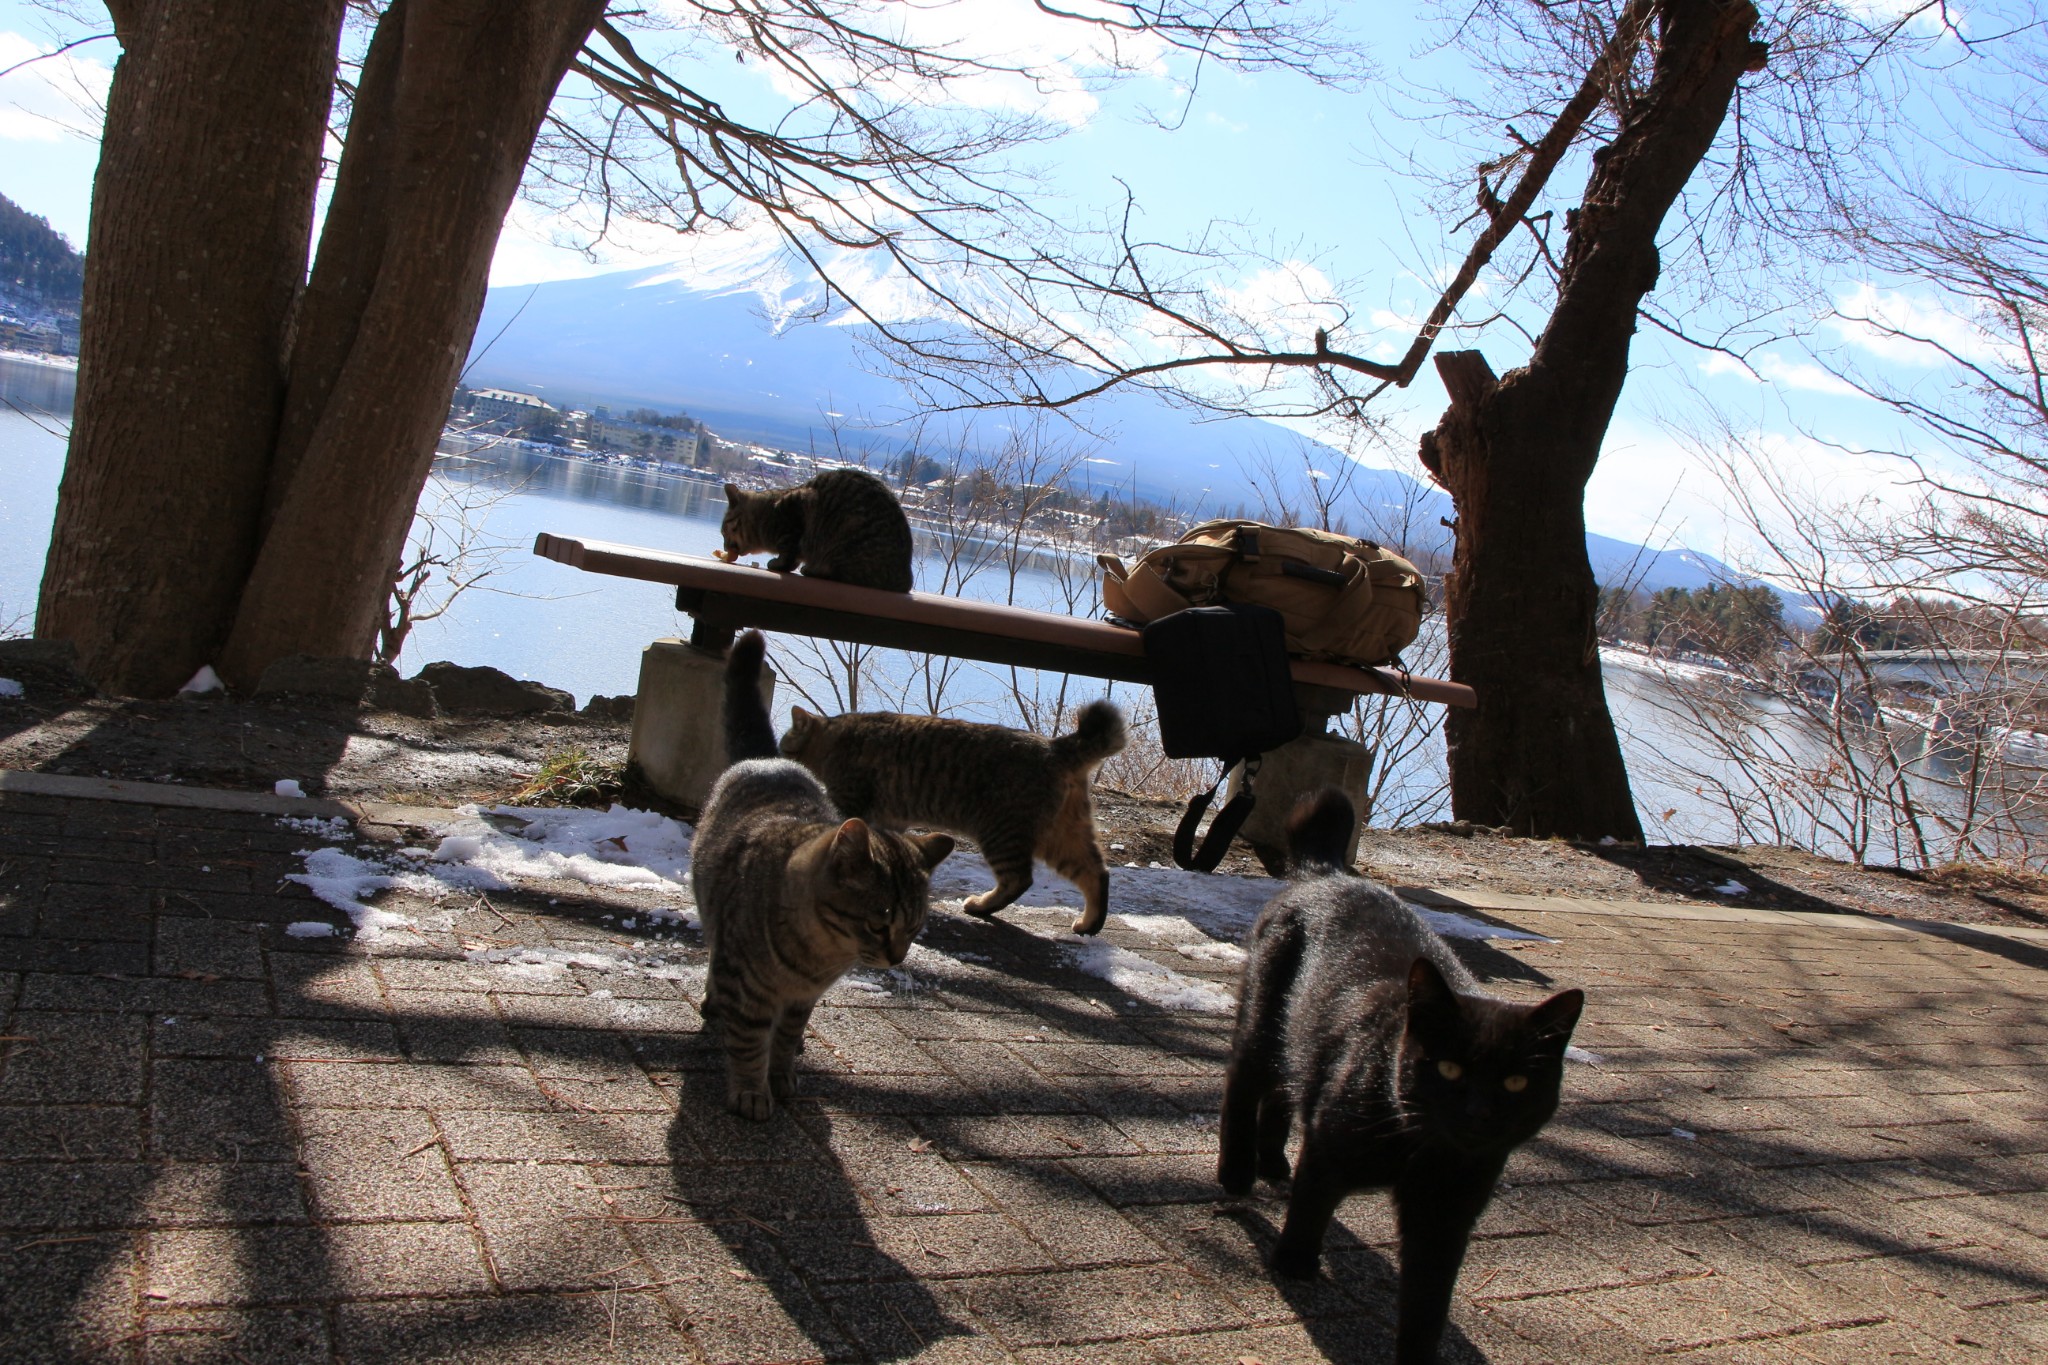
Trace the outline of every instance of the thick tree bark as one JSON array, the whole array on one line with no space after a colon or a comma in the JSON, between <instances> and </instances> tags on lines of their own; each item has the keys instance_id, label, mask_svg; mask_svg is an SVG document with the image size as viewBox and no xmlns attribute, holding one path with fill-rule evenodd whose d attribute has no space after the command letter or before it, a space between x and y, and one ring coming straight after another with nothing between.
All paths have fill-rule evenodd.
<instances>
[{"instance_id":1,"label":"thick tree bark","mask_svg":"<svg viewBox=\"0 0 2048 1365\"><path fill-rule=\"evenodd\" d=\"M1422 438L1422 460L1455 501L1459 518L1446 607L1453 678L1474 686L1480 705L1450 714L1447 724L1454 816L1538 836L1641 838L1627 775L1606 703L1595 635L1597 589L1585 549L1584 494L1625 379L1638 305L1658 278L1657 232L1683 187L1716 139L1742 72L1760 68L1763 52L1749 37L1758 16L1747 0L1665 0L1652 79L1613 143L1596 153L1585 199L1574 219L1559 281L1557 306L1526 365L1497 380L1476 351L1437 357L1451 403L1435 429Z\"/></svg>"},{"instance_id":2,"label":"thick tree bark","mask_svg":"<svg viewBox=\"0 0 2048 1365\"><path fill-rule=\"evenodd\" d=\"M295 297L304 280L321 155L336 66L342 0L127 0L110 5L122 51L111 87L88 238L77 412L38 607L37 634L74 641L87 674L113 692L164 695L214 659L229 630L251 560L284 383L284 359Z\"/></svg>"},{"instance_id":3,"label":"thick tree bark","mask_svg":"<svg viewBox=\"0 0 2048 1365\"><path fill-rule=\"evenodd\" d=\"M252 684L268 662L293 653L366 656L446 414L448 399L480 314L493 249L546 109L569 63L604 10L604 0L398 0L374 35L292 358L290 391L270 480L269 522L220 666L231 683Z\"/></svg>"}]
</instances>

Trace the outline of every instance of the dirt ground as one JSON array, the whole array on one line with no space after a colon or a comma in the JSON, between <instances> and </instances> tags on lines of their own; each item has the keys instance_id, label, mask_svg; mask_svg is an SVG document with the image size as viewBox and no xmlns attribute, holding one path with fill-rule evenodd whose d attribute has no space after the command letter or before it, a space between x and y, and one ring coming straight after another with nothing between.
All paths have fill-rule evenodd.
<instances>
[{"instance_id":1,"label":"dirt ground","mask_svg":"<svg viewBox=\"0 0 2048 1365\"><path fill-rule=\"evenodd\" d=\"M629 727L573 715L424 718L275 701L40 701L33 696L0 700L0 768L265 791L280 779L296 779L309 795L438 806L503 800L519 789L548 757L579 748L599 763L624 764ZM1691 902L2033 927L2048 926L2048 880L1978 865L1927 873L1851 866L1782 847L1605 846L1441 827L1365 831L1358 865L1369 875L1399 886L1673 903ZM1171 836L1181 810L1177 802L1100 791L1098 820L1113 864L1171 864ZM1221 870L1257 875L1260 866L1239 848Z\"/></svg>"}]
</instances>

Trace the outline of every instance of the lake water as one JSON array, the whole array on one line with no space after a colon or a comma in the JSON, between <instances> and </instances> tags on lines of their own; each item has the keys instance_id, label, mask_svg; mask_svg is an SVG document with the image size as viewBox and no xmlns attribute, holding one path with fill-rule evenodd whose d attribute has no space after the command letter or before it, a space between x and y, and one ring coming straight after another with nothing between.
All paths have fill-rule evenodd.
<instances>
[{"instance_id":1,"label":"lake water","mask_svg":"<svg viewBox=\"0 0 2048 1365\"><path fill-rule=\"evenodd\" d=\"M714 484L660 473L548 456L518 445L499 445L441 461L422 506L440 524L467 519L473 549L493 570L438 617L418 624L398 663L409 674L433 659L487 665L568 690L579 700L635 691L640 650L652 639L689 634L689 620L674 610L672 589L589 574L534 557L529 548L540 531L704 555L718 547L723 498ZM25 633L30 624L62 468L72 389L71 373L0 358L0 611L0 633ZM1728 773L1726 757L1673 717L1684 708L1656 674L1609 661L1606 684L1646 831L1670 841L1730 842L1736 822L1699 773ZM1059 678L979 665L941 665L944 673L912 673L909 657L874 651L861 662L859 704L866 709L925 709L935 701L949 713L1014 724L1021 710L1078 704L1108 687L1094 680ZM1072 585L1035 559L1012 574L1000 564L986 567L960 590L944 579L945 565L928 548L919 565L920 587L960 591L962 595L1066 611ZM847 664L828 647L792 639L778 644L782 705L799 698L826 712L848 709ZM1448 802L1430 797L1443 781L1442 739L1431 735L1391 768L1381 822L1400 812L1410 821L1443 817ZM1420 672L1441 670L1441 638L1431 636L1409 653ZM1110 690L1126 703L1147 701L1125 685ZM1094 608L1094 588L1086 587L1078 609Z\"/></svg>"}]
</instances>

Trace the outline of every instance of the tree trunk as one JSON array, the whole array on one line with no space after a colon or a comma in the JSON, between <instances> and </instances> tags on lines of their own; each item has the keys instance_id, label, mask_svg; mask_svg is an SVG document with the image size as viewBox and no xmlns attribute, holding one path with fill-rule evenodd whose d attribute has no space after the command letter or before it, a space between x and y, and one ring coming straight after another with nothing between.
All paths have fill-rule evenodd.
<instances>
[{"instance_id":1,"label":"tree trunk","mask_svg":"<svg viewBox=\"0 0 2048 1365\"><path fill-rule=\"evenodd\" d=\"M269 487L269 519L220 667L229 682L247 685L273 660L293 653L366 657L482 304L494 246L554 90L605 6L602 0L397 0L374 35L291 362L291 384Z\"/></svg>"},{"instance_id":2,"label":"tree trunk","mask_svg":"<svg viewBox=\"0 0 2048 1365\"><path fill-rule=\"evenodd\" d=\"M305 277L315 192L335 72L343 0L126 0L109 5L122 51L110 91L88 238L77 412L40 594L37 634L75 642L86 673L112 692L168 694L215 657L229 631L250 563L284 385L284 359L295 297Z\"/></svg>"},{"instance_id":3,"label":"tree trunk","mask_svg":"<svg viewBox=\"0 0 2048 1365\"><path fill-rule=\"evenodd\" d=\"M1595 153L1586 195L1574 218L1559 280L1557 305L1527 364L1497 381L1478 352L1445 353L1436 360L1451 402L1436 428L1422 438L1422 461L1454 498L1459 517L1446 608L1453 679L1473 685L1480 705L1450 713L1447 728L1454 817L1540 836L1641 838L1627 774L1606 702L1595 633L1597 590L1585 548L1583 497L1625 378L1638 305L1659 277L1656 236L1669 209L1717 136L1741 73L1761 67L1763 50L1748 38L1758 16L1747 0L1668 0L1661 9L1653 77L1612 144Z\"/></svg>"}]
</instances>

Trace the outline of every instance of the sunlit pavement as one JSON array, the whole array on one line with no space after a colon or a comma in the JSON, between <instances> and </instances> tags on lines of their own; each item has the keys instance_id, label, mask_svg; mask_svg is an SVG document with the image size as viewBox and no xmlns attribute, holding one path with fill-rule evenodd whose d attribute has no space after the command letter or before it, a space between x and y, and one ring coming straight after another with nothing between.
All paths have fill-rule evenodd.
<instances>
[{"instance_id":1,"label":"sunlit pavement","mask_svg":"<svg viewBox=\"0 0 2048 1365\"><path fill-rule=\"evenodd\" d=\"M1212 1168L1228 1014L1126 995L1059 937L1067 910L1028 908L990 924L937 912L908 975L849 981L815 1016L797 1103L763 1126L723 1114L721 1057L701 1032L699 937L625 890L538 881L484 897L388 889L376 903L417 926L367 939L304 936L349 921L289 881L317 843L395 849L421 832L364 827L351 842L282 825L269 798L173 807L131 788L121 802L0 790L0 1360L452 1360L1284 1362L1389 1359L1391 1220L1376 1195L1348 1203L1319 1281L1276 1283L1261 1266L1282 1205L1220 1202ZM1463 1270L1446 1360L2048 1360L2048 951L2011 935L1922 933L1842 918L1507 899L1488 913L1549 940L1463 945L1503 993L1582 984L1591 996L1560 1119L1514 1161ZM1233 955L1112 920L1104 939L1200 987L1230 987Z\"/></svg>"}]
</instances>

